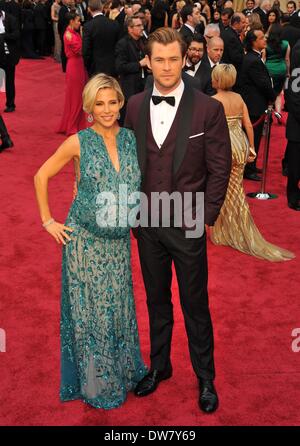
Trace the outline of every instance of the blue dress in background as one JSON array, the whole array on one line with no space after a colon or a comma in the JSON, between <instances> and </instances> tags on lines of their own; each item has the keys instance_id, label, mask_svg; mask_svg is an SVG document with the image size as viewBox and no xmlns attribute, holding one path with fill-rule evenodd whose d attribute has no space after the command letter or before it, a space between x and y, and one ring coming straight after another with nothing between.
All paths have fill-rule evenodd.
<instances>
[{"instance_id":1,"label":"blue dress in background","mask_svg":"<svg viewBox=\"0 0 300 446\"><path fill-rule=\"evenodd\" d=\"M90 128L78 133L80 144L80 179L77 196L73 203L65 224L75 229L71 235L72 240L63 249L61 321L61 388L60 395L62 401L80 399L97 408L111 409L119 406L125 401L127 392L133 390L138 382L144 377L147 371L141 357L133 294L130 255L130 226L100 227L97 220L101 207L98 194L103 191L110 192L118 196L119 184L126 185L129 194L140 190L140 173L137 159L135 138L132 131L121 128L117 136L120 171L116 171L110 159L102 137Z\"/></svg>"}]
</instances>

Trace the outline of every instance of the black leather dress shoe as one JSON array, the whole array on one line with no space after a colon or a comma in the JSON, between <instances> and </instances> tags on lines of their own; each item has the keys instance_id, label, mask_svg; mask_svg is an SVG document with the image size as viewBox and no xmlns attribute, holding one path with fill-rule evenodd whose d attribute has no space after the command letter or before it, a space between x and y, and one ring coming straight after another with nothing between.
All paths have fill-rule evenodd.
<instances>
[{"instance_id":1,"label":"black leather dress shoe","mask_svg":"<svg viewBox=\"0 0 300 446\"><path fill-rule=\"evenodd\" d=\"M155 391L158 386L159 382L160 382L169 378L172 376L172 369L168 369L164 371L160 371L155 369L151 371L137 384L137 385L134 392L136 396L142 397L150 394Z\"/></svg>"},{"instance_id":2,"label":"black leather dress shoe","mask_svg":"<svg viewBox=\"0 0 300 446\"><path fill-rule=\"evenodd\" d=\"M199 381L200 394L199 399L199 405L200 409L206 413L212 413L217 409L219 404L218 397L216 390L213 383L213 380L200 378Z\"/></svg>"},{"instance_id":3,"label":"black leather dress shoe","mask_svg":"<svg viewBox=\"0 0 300 446\"><path fill-rule=\"evenodd\" d=\"M263 179L255 173L244 173L244 178L249 180L256 181L260 181Z\"/></svg>"},{"instance_id":4,"label":"black leather dress shoe","mask_svg":"<svg viewBox=\"0 0 300 446\"><path fill-rule=\"evenodd\" d=\"M1 152L6 149L12 147L13 147L13 143L9 136L8 135L3 137L2 138L2 144L0 146L0 152Z\"/></svg>"},{"instance_id":5,"label":"black leather dress shoe","mask_svg":"<svg viewBox=\"0 0 300 446\"><path fill-rule=\"evenodd\" d=\"M296 211L300 211L300 204L296 202L289 202L288 205L288 207Z\"/></svg>"},{"instance_id":6,"label":"black leather dress shoe","mask_svg":"<svg viewBox=\"0 0 300 446\"><path fill-rule=\"evenodd\" d=\"M9 106L11 107L6 107L4 110L5 113L14 112L15 111L15 107L13 106Z\"/></svg>"}]
</instances>

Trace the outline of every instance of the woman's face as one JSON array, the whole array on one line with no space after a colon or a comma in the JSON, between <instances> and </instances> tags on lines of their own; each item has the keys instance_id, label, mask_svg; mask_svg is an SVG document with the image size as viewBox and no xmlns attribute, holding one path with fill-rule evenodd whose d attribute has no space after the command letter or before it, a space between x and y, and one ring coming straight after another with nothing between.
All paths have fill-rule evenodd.
<instances>
[{"instance_id":1,"label":"woman's face","mask_svg":"<svg viewBox=\"0 0 300 446\"><path fill-rule=\"evenodd\" d=\"M146 23L148 23L151 17L151 14L149 9L145 9L145 19Z\"/></svg>"},{"instance_id":2,"label":"woman's face","mask_svg":"<svg viewBox=\"0 0 300 446\"><path fill-rule=\"evenodd\" d=\"M107 129L113 127L117 121L120 109L120 105L117 94L116 90L109 88L103 88L98 91L96 98L95 104L93 110L93 116L96 123Z\"/></svg>"},{"instance_id":3,"label":"woman's face","mask_svg":"<svg viewBox=\"0 0 300 446\"><path fill-rule=\"evenodd\" d=\"M220 18L221 16L219 11L215 11L213 16L216 21L220 20Z\"/></svg>"},{"instance_id":4,"label":"woman's face","mask_svg":"<svg viewBox=\"0 0 300 446\"><path fill-rule=\"evenodd\" d=\"M276 14L273 12L271 12L268 17L269 24L270 23L275 23L276 19Z\"/></svg>"},{"instance_id":5,"label":"woman's face","mask_svg":"<svg viewBox=\"0 0 300 446\"><path fill-rule=\"evenodd\" d=\"M75 17L75 19L70 21L70 24L73 29L78 30L80 27L81 26L80 17L76 16L78 17Z\"/></svg>"}]
</instances>

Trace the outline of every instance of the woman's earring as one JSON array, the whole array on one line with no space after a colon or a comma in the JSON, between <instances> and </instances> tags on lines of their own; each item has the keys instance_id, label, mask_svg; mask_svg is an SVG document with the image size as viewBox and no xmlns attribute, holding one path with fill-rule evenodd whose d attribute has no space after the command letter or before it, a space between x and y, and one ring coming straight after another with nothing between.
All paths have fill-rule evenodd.
<instances>
[{"instance_id":1,"label":"woman's earring","mask_svg":"<svg viewBox=\"0 0 300 446\"><path fill-rule=\"evenodd\" d=\"M119 111L118 115L117 120L120 120L121 116Z\"/></svg>"},{"instance_id":2,"label":"woman's earring","mask_svg":"<svg viewBox=\"0 0 300 446\"><path fill-rule=\"evenodd\" d=\"M92 114L88 114L87 121L90 123L92 123L94 119Z\"/></svg>"}]
</instances>

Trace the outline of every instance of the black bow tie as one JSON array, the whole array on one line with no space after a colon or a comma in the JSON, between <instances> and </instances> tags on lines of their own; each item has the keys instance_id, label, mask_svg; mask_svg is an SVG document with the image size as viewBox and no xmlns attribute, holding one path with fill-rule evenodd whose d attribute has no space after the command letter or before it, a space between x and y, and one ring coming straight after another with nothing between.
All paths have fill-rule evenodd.
<instances>
[{"instance_id":1,"label":"black bow tie","mask_svg":"<svg viewBox=\"0 0 300 446\"><path fill-rule=\"evenodd\" d=\"M190 71L188 70L192 71L195 71L195 65L191 64L193 65L187 66L189 65L184 65L186 66L182 69L185 71Z\"/></svg>"},{"instance_id":2,"label":"black bow tie","mask_svg":"<svg viewBox=\"0 0 300 446\"><path fill-rule=\"evenodd\" d=\"M152 98L152 102L153 100L154 105L157 105L161 103L162 101L166 101L169 105L174 106L175 106L175 97L173 96L154 96L153 94Z\"/></svg>"}]
</instances>

